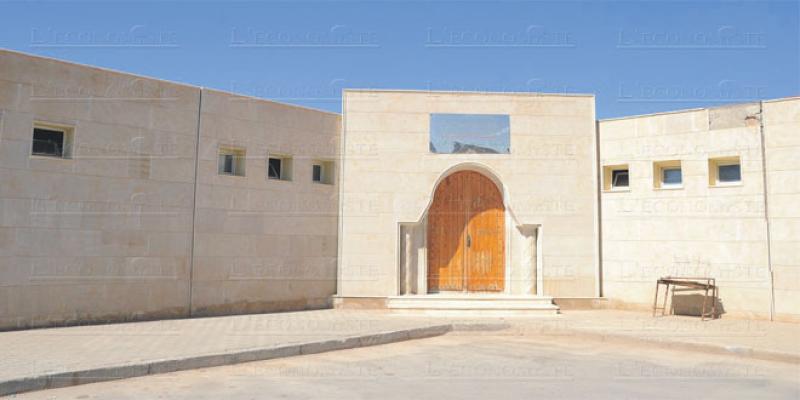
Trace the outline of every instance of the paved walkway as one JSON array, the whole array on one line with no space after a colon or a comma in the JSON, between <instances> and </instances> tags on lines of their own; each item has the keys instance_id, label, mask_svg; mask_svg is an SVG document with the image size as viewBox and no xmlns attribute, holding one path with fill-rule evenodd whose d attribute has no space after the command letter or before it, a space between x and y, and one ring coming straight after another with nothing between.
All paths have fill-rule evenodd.
<instances>
[{"instance_id":1,"label":"paved walkway","mask_svg":"<svg viewBox=\"0 0 800 400\"><path fill-rule=\"evenodd\" d=\"M527 336L457 335L450 334L427 339L297 357L186 371L20 394L19 399L62 400L129 400L152 399L188 400L314 399L321 398L328 400L382 399L487 400L491 399L632 400L677 399L724 400L747 399L798 399L800 369L781 363L681 351L654 349L643 345L563 338Z\"/></svg>"},{"instance_id":2,"label":"paved walkway","mask_svg":"<svg viewBox=\"0 0 800 400\"><path fill-rule=\"evenodd\" d=\"M680 347L684 349L718 353L729 353L767 360L800 363L800 323L771 322L762 320L750 320L726 318L702 321L698 317L667 316L652 317L650 313L612 310L593 310L589 311L567 311L555 319L509 319L512 329L506 330L508 334L530 335L587 336L601 337L607 340L633 340L661 347Z\"/></svg>"},{"instance_id":3,"label":"paved walkway","mask_svg":"<svg viewBox=\"0 0 800 400\"><path fill-rule=\"evenodd\" d=\"M440 335L454 330L461 335L509 335L574 337L577 342L583 337L613 341L638 341L649 345L716 353L730 353L760 359L800 363L800 324L724 319L702 322L696 318L670 316L654 318L645 313L604 310L572 311L553 317L460 319L393 315L385 312L346 310L322 310L299 312L144 322L31 330L0 333L0 395L23 391L196 368L222 365L388 343L410 339Z\"/></svg>"},{"instance_id":4,"label":"paved walkway","mask_svg":"<svg viewBox=\"0 0 800 400\"><path fill-rule=\"evenodd\" d=\"M445 322L412 318L391 318L382 313L335 310L312 311L114 324L0 332L0 395L24 391L172 371L229 364L386 343L446 333L451 327Z\"/></svg>"}]
</instances>

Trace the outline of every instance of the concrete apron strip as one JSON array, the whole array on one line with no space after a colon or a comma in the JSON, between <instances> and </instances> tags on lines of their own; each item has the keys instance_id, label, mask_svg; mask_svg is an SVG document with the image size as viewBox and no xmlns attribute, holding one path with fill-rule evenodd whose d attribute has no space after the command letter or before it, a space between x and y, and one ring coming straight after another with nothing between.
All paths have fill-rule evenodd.
<instances>
[{"instance_id":1,"label":"concrete apron strip","mask_svg":"<svg viewBox=\"0 0 800 400\"><path fill-rule=\"evenodd\" d=\"M633 343L649 345L660 349L702 352L711 354L732 355L761 360L800 364L800 354L766 350L749 347L695 342L682 341L658 335L649 336L645 335L637 336L627 334L576 329L571 330L554 330L551 334L579 337L613 343Z\"/></svg>"},{"instance_id":2,"label":"concrete apron strip","mask_svg":"<svg viewBox=\"0 0 800 400\"><path fill-rule=\"evenodd\" d=\"M378 345L443 335L453 330L452 324L445 324L384 332L333 339L263 348L257 348L209 355L187 356L183 358L165 359L150 361L144 361L138 364L119 365L83 370L48 374L32 377L27 377L0 382L0 396L38 390L48 389L156 374L273 359Z\"/></svg>"}]
</instances>

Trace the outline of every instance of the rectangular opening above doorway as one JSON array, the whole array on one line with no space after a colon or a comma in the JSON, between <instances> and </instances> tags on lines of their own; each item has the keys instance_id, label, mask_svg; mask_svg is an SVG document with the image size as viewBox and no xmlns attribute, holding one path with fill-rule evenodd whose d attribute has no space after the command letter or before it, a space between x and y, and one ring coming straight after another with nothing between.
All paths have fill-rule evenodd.
<instances>
[{"instance_id":1,"label":"rectangular opening above doorway","mask_svg":"<svg viewBox=\"0 0 800 400\"><path fill-rule=\"evenodd\" d=\"M510 115L494 114L462 114L432 113L430 117L430 131L429 152L440 154L510 154Z\"/></svg>"}]
</instances>

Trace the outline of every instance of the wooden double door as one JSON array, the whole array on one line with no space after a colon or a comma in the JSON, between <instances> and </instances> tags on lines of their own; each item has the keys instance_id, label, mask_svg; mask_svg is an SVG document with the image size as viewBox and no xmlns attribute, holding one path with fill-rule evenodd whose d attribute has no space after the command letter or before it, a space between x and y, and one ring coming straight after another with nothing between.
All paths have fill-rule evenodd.
<instances>
[{"instance_id":1,"label":"wooden double door","mask_svg":"<svg viewBox=\"0 0 800 400\"><path fill-rule=\"evenodd\" d=\"M430 292L454 291L495 292L504 290L505 272L505 218L502 194L496 185L486 176L474 171L461 171L449 175L437 186L428 216L427 234L428 254L428 288Z\"/></svg>"}]
</instances>

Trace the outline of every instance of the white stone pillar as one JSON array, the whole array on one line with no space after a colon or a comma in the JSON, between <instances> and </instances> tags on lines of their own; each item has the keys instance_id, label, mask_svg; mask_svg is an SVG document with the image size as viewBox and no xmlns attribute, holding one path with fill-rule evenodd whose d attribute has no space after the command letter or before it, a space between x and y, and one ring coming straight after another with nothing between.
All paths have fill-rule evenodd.
<instances>
[{"instance_id":1,"label":"white stone pillar","mask_svg":"<svg viewBox=\"0 0 800 400\"><path fill-rule=\"evenodd\" d=\"M404 238L404 255L405 259L404 266L404 277L403 290L402 294L407 295L412 294L413 280L413 269L412 256L413 246L411 230L407 225L404 230L405 231Z\"/></svg>"},{"instance_id":2,"label":"white stone pillar","mask_svg":"<svg viewBox=\"0 0 800 400\"><path fill-rule=\"evenodd\" d=\"M519 228L523 236L523 241L520 260L521 270L521 274L520 278L522 282L521 286L522 294L527 295L539 294L540 290L538 282L537 243L537 226L533 225L524 225Z\"/></svg>"}]
</instances>

